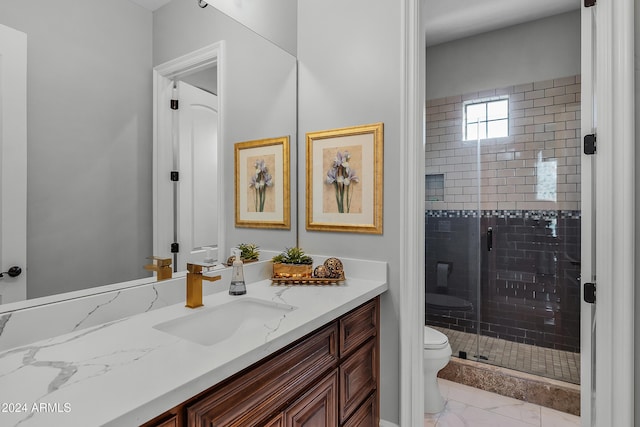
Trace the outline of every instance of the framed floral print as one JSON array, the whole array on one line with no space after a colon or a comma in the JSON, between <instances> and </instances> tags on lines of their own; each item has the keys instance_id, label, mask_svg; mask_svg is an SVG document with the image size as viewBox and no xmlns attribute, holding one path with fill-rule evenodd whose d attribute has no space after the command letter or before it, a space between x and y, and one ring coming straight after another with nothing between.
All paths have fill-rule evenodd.
<instances>
[{"instance_id":1,"label":"framed floral print","mask_svg":"<svg viewBox=\"0 0 640 427\"><path fill-rule=\"evenodd\" d=\"M289 136L235 143L235 227L265 228L274 229L290 229L290 173Z\"/></svg>"},{"instance_id":2,"label":"framed floral print","mask_svg":"<svg viewBox=\"0 0 640 427\"><path fill-rule=\"evenodd\" d=\"M306 226L307 230L354 232L359 233L382 234L383 190L383 123L365 125L315 132L306 133Z\"/></svg>"}]
</instances>

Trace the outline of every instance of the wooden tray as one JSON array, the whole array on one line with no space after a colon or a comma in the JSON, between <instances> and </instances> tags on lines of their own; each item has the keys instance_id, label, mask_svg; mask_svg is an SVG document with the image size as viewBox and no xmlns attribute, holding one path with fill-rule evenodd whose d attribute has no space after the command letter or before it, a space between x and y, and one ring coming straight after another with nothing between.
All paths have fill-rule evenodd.
<instances>
[{"instance_id":1,"label":"wooden tray","mask_svg":"<svg viewBox=\"0 0 640 427\"><path fill-rule=\"evenodd\" d=\"M272 284L277 285L339 285L345 281L344 274L340 277L336 278L317 278L313 277L299 278L283 278L271 277Z\"/></svg>"}]
</instances>

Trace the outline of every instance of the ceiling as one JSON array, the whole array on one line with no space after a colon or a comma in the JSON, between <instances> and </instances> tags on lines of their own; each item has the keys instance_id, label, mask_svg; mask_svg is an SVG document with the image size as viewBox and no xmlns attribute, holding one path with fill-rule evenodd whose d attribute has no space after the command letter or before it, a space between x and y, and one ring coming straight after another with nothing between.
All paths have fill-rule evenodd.
<instances>
[{"instance_id":1,"label":"ceiling","mask_svg":"<svg viewBox=\"0 0 640 427\"><path fill-rule=\"evenodd\" d=\"M581 0L537 0L533 2L529 0L424 0L423 16L425 24L426 41L429 46L470 36L493 30L566 12L579 9L581 5Z\"/></svg>"},{"instance_id":2,"label":"ceiling","mask_svg":"<svg viewBox=\"0 0 640 427\"><path fill-rule=\"evenodd\" d=\"M425 5L423 9L427 45L429 46L470 36L497 29L550 16L557 14L579 9L581 4L581 0L537 0L533 2L529 0L423 0ZM170 0L129 0L144 8L153 11L172 1Z\"/></svg>"}]
</instances>

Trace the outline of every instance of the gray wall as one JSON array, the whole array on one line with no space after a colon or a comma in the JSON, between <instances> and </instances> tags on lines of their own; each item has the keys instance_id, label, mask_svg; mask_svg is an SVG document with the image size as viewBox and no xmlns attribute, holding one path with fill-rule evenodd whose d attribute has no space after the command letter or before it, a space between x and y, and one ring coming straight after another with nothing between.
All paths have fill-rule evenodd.
<instances>
[{"instance_id":1,"label":"gray wall","mask_svg":"<svg viewBox=\"0 0 640 427\"><path fill-rule=\"evenodd\" d=\"M433 99L530 82L541 81L580 74L580 11L578 10L514 26L430 47L427 50L427 99Z\"/></svg>"},{"instance_id":2,"label":"gray wall","mask_svg":"<svg viewBox=\"0 0 640 427\"><path fill-rule=\"evenodd\" d=\"M398 303L401 284L399 280L400 187L397 172L400 166L400 113L402 80L401 35L401 6L399 2L384 0L323 0L319 1L299 1L298 8L299 112L298 137L300 164L298 176L300 192L299 218L300 245L306 252L385 261L389 263L388 279L390 290L382 297L381 366L381 417L389 421L399 422L399 310ZM384 189L383 235L371 235L329 232L309 232L304 229L305 203L302 189L306 188L304 164L305 150L305 136L307 132L372 123L384 122ZM418 284L404 284L401 286L421 286Z\"/></svg>"},{"instance_id":3,"label":"gray wall","mask_svg":"<svg viewBox=\"0 0 640 427\"><path fill-rule=\"evenodd\" d=\"M208 3L274 43L295 56L297 51L297 0L284 0L252 1L249 7L241 1L215 0L208 0Z\"/></svg>"},{"instance_id":4,"label":"gray wall","mask_svg":"<svg viewBox=\"0 0 640 427\"><path fill-rule=\"evenodd\" d=\"M0 22L26 33L28 38L28 117L28 180L27 217L28 298L147 276L142 267L152 248L151 199L151 153L152 145L151 88L151 13L126 0L79 2L71 0L44 1L3 0L0 4Z\"/></svg>"},{"instance_id":5,"label":"gray wall","mask_svg":"<svg viewBox=\"0 0 640 427\"><path fill-rule=\"evenodd\" d=\"M219 88L223 99L222 111L223 133L221 140L223 145L222 165L224 169L225 181L220 187L224 193L224 208L227 222L226 233L227 246L234 246L243 242L252 242L264 249L280 250L295 245L296 222L295 217L295 206L297 193L295 184L296 132L296 62L294 57L212 7L199 8L196 2L176 0L155 11L153 19L153 65L155 66L221 40L225 40L225 59L223 65L223 87ZM291 136L291 230L274 230L234 228L234 143L285 135ZM176 25L176 23L188 23L188 25Z\"/></svg>"}]
</instances>

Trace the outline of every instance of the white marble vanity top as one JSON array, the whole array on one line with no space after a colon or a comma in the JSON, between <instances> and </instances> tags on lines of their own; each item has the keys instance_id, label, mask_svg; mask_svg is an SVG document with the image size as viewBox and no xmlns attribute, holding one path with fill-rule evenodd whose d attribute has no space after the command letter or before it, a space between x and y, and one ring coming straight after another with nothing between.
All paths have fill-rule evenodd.
<instances>
[{"instance_id":1,"label":"white marble vanity top","mask_svg":"<svg viewBox=\"0 0 640 427\"><path fill-rule=\"evenodd\" d=\"M292 286L272 285L270 279L248 284L246 297L276 302L293 306L297 309L263 325L261 329L235 336L217 344L205 346L185 340L153 328L156 324L244 297L231 297L224 291L204 297L205 306L195 310L186 308L181 303L47 339L0 352L0 426L92 426L97 425L120 426L135 426L147 421L349 311L386 290L386 263L374 262L365 279L348 276L344 284L337 286Z\"/></svg>"}]
</instances>

